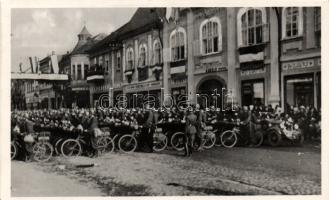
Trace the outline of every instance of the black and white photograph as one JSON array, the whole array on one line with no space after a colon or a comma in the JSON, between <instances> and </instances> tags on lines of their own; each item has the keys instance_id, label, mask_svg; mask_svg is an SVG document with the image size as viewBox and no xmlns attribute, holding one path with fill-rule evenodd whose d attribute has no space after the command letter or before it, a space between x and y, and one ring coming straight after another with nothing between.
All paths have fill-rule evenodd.
<instances>
[{"instance_id":1,"label":"black and white photograph","mask_svg":"<svg viewBox=\"0 0 329 200\"><path fill-rule=\"evenodd\" d=\"M245 7L225 7L220 5L204 7L168 7L128 6L116 7L22 7L10 9L10 50L11 55L10 74L10 130L5 131L10 136L10 170L9 177L10 197L62 197L215 196L304 195L321 196L324 190L323 185L321 154L322 150L321 51L321 15L324 7L296 5L295 7L269 6L264 5Z\"/></svg>"}]
</instances>

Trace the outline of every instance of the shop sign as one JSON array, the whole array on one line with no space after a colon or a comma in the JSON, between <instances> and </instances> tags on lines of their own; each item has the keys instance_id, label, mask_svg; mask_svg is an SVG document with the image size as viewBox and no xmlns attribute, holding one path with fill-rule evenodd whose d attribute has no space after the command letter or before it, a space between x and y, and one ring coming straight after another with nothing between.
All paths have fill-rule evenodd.
<instances>
[{"instance_id":1,"label":"shop sign","mask_svg":"<svg viewBox=\"0 0 329 200\"><path fill-rule=\"evenodd\" d=\"M309 59L307 60L300 61L285 63L283 63L282 68L283 71L286 71L298 69L310 68L312 67L321 65L321 60L319 59Z\"/></svg>"},{"instance_id":2,"label":"shop sign","mask_svg":"<svg viewBox=\"0 0 329 200\"><path fill-rule=\"evenodd\" d=\"M266 69L264 68L260 69L252 70L242 70L241 72L241 76L246 76L258 74L262 74L266 72Z\"/></svg>"},{"instance_id":3,"label":"shop sign","mask_svg":"<svg viewBox=\"0 0 329 200\"><path fill-rule=\"evenodd\" d=\"M220 62L213 62L211 63L201 63L201 65L200 66L196 66L196 73L207 73L218 72L225 71L228 69Z\"/></svg>"},{"instance_id":4,"label":"shop sign","mask_svg":"<svg viewBox=\"0 0 329 200\"><path fill-rule=\"evenodd\" d=\"M139 91L144 89L145 90L149 90L150 88L159 87L161 86L161 83L159 82L150 82L152 83L147 83L132 85L130 85L126 87L126 91L130 91L135 90L133 91L139 90Z\"/></svg>"}]
</instances>

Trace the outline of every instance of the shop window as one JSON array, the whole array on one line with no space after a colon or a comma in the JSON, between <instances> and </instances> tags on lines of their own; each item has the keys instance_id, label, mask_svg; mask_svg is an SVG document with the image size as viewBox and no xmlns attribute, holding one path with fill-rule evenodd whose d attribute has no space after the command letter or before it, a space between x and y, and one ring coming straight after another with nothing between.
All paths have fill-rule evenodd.
<instances>
[{"instance_id":1,"label":"shop window","mask_svg":"<svg viewBox=\"0 0 329 200\"><path fill-rule=\"evenodd\" d=\"M207 54L219 52L221 49L221 29L220 22L218 17L213 17L213 18L205 20L202 24L201 22L200 30L201 38L200 37L201 45L201 51L203 54Z\"/></svg>"},{"instance_id":2,"label":"shop window","mask_svg":"<svg viewBox=\"0 0 329 200\"><path fill-rule=\"evenodd\" d=\"M248 105L246 106L253 105L264 105L265 101L265 97L264 92L265 94L264 85L264 80L254 80L250 81L243 81L242 84L242 105Z\"/></svg>"},{"instance_id":3,"label":"shop window","mask_svg":"<svg viewBox=\"0 0 329 200\"><path fill-rule=\"evenodd\" d=\"M187 100L182 97L185 95L186 95L186 88L184 87L180 87L178 88L173 88L172 91L172 96L174 105L176 105L185 100Z\"/></svg>"},{"instance_id":4,"label":"shop window","mask_svg":"<svg viewBox=\"0 0 329 200\"><path fill-rule=\"evenodd\" d=\"M314 106L314 89L313 78L313 74L306 74L308 75L289 76L285 77L285 105L288 106L292 106L290 105L297 106Z\"/></svg>"},{"instance_id":5,"label":"shop window","mask_svg":"<svg viewBox=\"0 0 329 200\"><path fill-rule=\"evenodd\" d=\"M302 13L302 7L286 7L288 8L283 8L282 17L283 21L282 26L283 38L290 38L294 37L301 36L303 31L303 27L302 22L303 24Z\"/></svg>"},{"instance_id":6,"label":"shop window","mask_svg":"<svg viewBox=\"0 0 329 200\"><path fill-rule=\"evenodd\" d=\"M185 59L186 38L186 33L184 29L182 28L178 28L178 29L173 31L171 34L170 38L171 56L171 61L173 62Z\"/></svg>"}]
</instances>

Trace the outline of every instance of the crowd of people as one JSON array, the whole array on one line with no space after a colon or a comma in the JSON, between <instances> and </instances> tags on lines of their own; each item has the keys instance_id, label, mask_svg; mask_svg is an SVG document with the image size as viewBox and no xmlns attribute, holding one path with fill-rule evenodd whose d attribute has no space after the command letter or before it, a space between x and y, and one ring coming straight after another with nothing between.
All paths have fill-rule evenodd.
<instances>
[{"instance_id":1,"label":"crowd of people","mask_svg":"<svg viewBox=\"0 0 329 200\"><path fill-rule=\"evenodd\" d=\"M100 127L111 123L115 123L119 122L127 125L136 124L144 127L146 144L149 146L149 150L152 151L153 137L151 132L146 130L153 130L159 123L176 121L180 121L186 123L185 130L188 139L187 145L189 145L187 154L191 153L191 146L196 138L200 135L202 127L206 124L215 121L223 121L238 120L243 124L247 125L259 123L262 119L273 119L290 122L298 123L301 130L304 135L306 140L312 140L320 138L321 111L312 107L298 106L288 106L284 113L279 106L273 107L271 105L265 106L252 106L254 105L240 107L236 106L225 109L216 108L213 106L204 109L197 104L196 106L189 106L188 108L178 107L173 107L169 109L165 108L134 108L130 109L118 108L76 108L70 109L64 108L56 110L23 110L25 111L12 110L11 117L12 129L17 125L22 133L30 133L34 132L34 127L44 127L62 129L66 131L72 131L75 129L87 130L91 132ZM253 126L249 126L251 140L253 137Z\"/></svg>"}]
</instances>

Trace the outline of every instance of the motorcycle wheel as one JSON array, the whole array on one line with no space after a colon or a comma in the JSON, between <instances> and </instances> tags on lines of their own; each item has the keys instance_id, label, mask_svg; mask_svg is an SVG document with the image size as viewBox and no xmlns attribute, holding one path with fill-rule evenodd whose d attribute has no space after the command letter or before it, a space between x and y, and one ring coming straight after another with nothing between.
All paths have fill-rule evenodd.
<instances>
[{"instance_id":1,"label":"motorcycle wheel","mask_svg":"<svg viewBox=\"0 0 329 200\"><path fill-rule=\"evenodd\" d=\"M12 140L11 145L11 159L12 161L15 157L16 158L18 150L17 151L17 146L16 145Z\"/></svg>"},{"instance_id":2,"label":"motorcycle wheel","mask_svg":"<svg viewBox=\"0 0 329 200\"><path fill-rule=\"evenodd\" d=\"M123 135L119 140L119 148L122 152L129 153L134 152L136 150L137 146L137 141L135 137L131 135Z\"/></svg>"},{"instance_id":3,"label":"motorcycle wheel","mask_svg":"<svg viewBox=\"0 0 329 200\"><path fill-rule=\"evenodd\" d=\"M264 138L264 136L262 132L260 131L256 131L255 134L255 142L253 144L254 147L258 147L262 145Z\"/></svg>"},{"instance_id":4,"label":"motorcycle wheel","mask_svg":"<svg viewBox=\"0 0 329 200\"><path fill-rule=\"evenodd\" d=\"M227 148L231 148L235 146L237 142L237 136L235 132L231 130L227 130L222 133L220 139L221 137L221 142L223 146Z\"/></svg>"},{"instance_id":5,"label":"motorcycle wheel","mask_svg":"<svg viewBox=\"0 0 329 200\"><path fill-rule=\"evenodd\" d=\"M205 149L209 149L213 147L214 146L216 141L216 137L214 133L212 132L207 132L205 136L205 142L203 146Z\"/></svg>"},{"instance_id":6,"label":"motorcycle wheel","mask_svg":"<svg viewBox=\"0 0 329 200\"><path fill-rule=\"evenodd\" d=\"M82 152L82 148L80 142L74 139L68 139L64 141L61 147L61 152L64 157L79 156L80 156Z\"/></svg>"},{"instance_id":7,"label":"motorcycle wheel","mask_svg":"<svg viewBox=\"0 0 329 200\"><path fill-rule=\"evenodd\" d=\"M274 130L270 130L267 134L267 139L269 144L274 147L278 146L281 142L282 138L280 133L277 132L279 131Z\"/></svg>"},{"instance_id":8,"label":"motorcycle wheel","mask_svg":"<svg viewBox=\"0 0 329 200\"><path fill-rule=\"evenodd\" d=\"M33 155L33 159L39 162L45 162L49 160L52 156L53 152L53 148L51 144L48 142L37 142L33 147L32 151Z\"/></svg>"},{"instance_id":9,"label":"motorcycle wheel","mask_svg":"<svg viewBox=\"0 0 329 200\"><path fill-rule=\"evenodd\" d=\"M163 134L161 134L160 137L158 137L154 138L153 142L154 146L153 144L153 150L157 152L163 151L167 146L168 141L167 137Z\"/></svg>"},{"instance_id":10,"label":"motorcycle wheel","mask_svg":"<svg viewBox=\"0 0 329 200\"><path fill-rule=\"evenodd\" d=\"M175 133L174 133L171 139L171 145L175 150L179 151L183 151L184 149L184 144L185 146L184 139L185 136L183 132L177 132Z\"/></svg>"}]
</instances>

